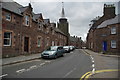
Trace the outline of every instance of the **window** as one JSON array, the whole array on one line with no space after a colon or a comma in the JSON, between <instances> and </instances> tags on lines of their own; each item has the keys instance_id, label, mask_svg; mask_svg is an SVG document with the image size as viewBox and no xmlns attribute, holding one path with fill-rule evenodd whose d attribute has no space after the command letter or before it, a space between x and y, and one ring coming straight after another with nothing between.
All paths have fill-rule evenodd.
<instances>
[{"instance_id":1,"label":"window","mask_svg":"<svg viewBox=\"0 0 120 80\"><path fill-rule=\"evenodd\" d=\"M111 27L111 34L116 34L116 27Z\"/></svg>"},{"instance_id":2,"label":"window","mask_svg":"<svg viewBox=\"0 0 120 80\"><path fill-rule=\"evenodd\" d=\"M41 37L38 37L38 47L42 46L41 45Z\"/></svg>"},{"instance_id":3,"label":"window","mask_svg":"<svg viewBox=\"0 0 120 80\"><path fill-rule=\"evenodd\" d=\"M8 13L6 15L6 20L10 21L11 19L11 15L12 14Z\"/></svg>"},{"instance_id":4,"label":"window","mask_svg":"<svg viewBox=\"0 0 120 80\"><path fill-rule=\"evenodd\" d=\"M25 25L28 26L29 26L30 21L29 20L29 16L27 14L25 17Z\"/></svg>"},{"instance_id":5,"label":"window","mask_svg":"<svg viewBox=\"0 0 120 80\"><path fill-rule=\"evenodd\" d=\"M5 32L4 35L4 46L11 46L11 32Z\"/></svg>"},{"instance_id":6,"label":"window","mask_svg":"<svg viewBox=\"0 0 120 80\"><path fill-rule=\"evenodd\" d=\"M117 41L113 40L111 42L111 48L116 48L116 42Z\"/></svg>"}]
</instances>

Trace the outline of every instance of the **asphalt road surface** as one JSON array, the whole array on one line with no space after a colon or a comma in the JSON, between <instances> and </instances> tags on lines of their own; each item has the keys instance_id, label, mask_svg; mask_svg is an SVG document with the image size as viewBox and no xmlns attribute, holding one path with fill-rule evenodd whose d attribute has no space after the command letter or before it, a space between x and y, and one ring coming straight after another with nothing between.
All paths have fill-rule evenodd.
<instances>
[{"instance_id":1,"label":"asphalt road surface","mask_svg":"<svg viewBox=\"0 0 120 80\"><path fill-rule=\"evenodd\" d=\"M93 67L92 69L92 62L90 56L85 54L85 53L81 51L83 50L77 49L69 53L67 53L63 56L65 57L60 57L56 59L38 59L30 61L19 63L17 64L4 66L2 70L3 76L1 77L6 78L78 78L80 79L82 75L84 75L86 72L91 71L92 71Z\"/></svg>"}]
</instances>

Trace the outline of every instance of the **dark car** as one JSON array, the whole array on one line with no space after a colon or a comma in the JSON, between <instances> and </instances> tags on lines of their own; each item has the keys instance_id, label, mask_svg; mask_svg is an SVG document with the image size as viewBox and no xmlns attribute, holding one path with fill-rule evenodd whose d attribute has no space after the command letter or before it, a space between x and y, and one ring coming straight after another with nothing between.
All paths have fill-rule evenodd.
<instances>
[{"instance_id":1,"label":"dark car","mask_svg":"<svg viewBox=\"0 0 120 80\"><path fill-rule=\"evenodd\" d=\"M64 50L62 46L52 46L50 47L46 50L42 52L41 57L44 58L56 58L60 56L63 56L64 54Z\"/></svg>"}]
</instances>

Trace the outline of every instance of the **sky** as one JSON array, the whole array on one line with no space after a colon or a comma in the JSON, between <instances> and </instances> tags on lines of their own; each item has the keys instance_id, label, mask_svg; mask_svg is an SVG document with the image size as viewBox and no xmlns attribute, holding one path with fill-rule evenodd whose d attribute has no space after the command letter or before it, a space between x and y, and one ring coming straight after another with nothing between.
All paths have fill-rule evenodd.
<instances>
[{"instance_id":1,"label":"sky","mask_svg":"<svg viewBox=\"0 0 120 80\"><path fill-rule=\"evenodd\" d=\"M85 0L41 0L43 1L39 0L13 0L24 6L28 6L28 3L31 3L33 8L33 12L36 13L42 13L44 19L50 18L50 22L58 22L58 21L61 16L62 6L62 2L64 2L65 17L68 19L69 25L69 32L71 36L72 36L76 35L74 36L82 37L82 41L83 39L85 42L87 34L90 27L89 26L91 20L98 16L102 16L103 15L103 11L104 3L109 4L115 4L116 8L116 14L118 14L117 3L120 0L89 0L89 2Z\"/></svg>"}]
</instances>

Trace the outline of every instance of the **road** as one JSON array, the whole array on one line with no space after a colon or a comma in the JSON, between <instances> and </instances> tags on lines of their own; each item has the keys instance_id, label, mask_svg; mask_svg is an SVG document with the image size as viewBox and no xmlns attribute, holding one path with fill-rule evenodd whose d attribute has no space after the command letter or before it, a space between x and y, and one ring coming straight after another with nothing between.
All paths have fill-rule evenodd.
<instances>
[{"instance_id":1,"label":"road","mask_svg":"<svg viewBox=\"0 0 120 80\"><path fill-rule=\"evenodd\" d=\"M3 77L6 78L79 78L84 74L87 72L92 70L92 63L90 57L80 50L78 49L79 50L74 50L74 51L70 53L67 53L63 56L65 57L61 57L56 59L47 59L49 60L43 59L39 59L27 62L11 65L3 67L3 75L7 74L7 75Z\"/></svg>"},{"instance_id":2,"label":"road","mask_svg":"<svg viewBox=\"0 0 120 80\"><path fill-rule=\"evenodd\" d=\"M56 59L38 59L30 61L19 63L11 65L4 66L2 69L3 71L2 77L5 78L75 78L79 80L83 75L90 71L94 72L95 70L112 69L118 69L118 58L111 57L107 57L98 55L91 52L91 54L89 55L84 52L85 51L81 49L77 49L69 53L67 53L63 56L65 57L60 57ZM116 75L111 74L111 77L118 77L116 73L114 74ZM97 78L100 78L102 76L97 74ZM103 73L102 78L104 75ZM95 78L96 78L96 77L92 77ZM102 72L104 72L103 70ZM106 77L108 77L107 75Z\"/></svg>"}]
</instances>

